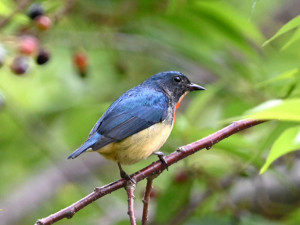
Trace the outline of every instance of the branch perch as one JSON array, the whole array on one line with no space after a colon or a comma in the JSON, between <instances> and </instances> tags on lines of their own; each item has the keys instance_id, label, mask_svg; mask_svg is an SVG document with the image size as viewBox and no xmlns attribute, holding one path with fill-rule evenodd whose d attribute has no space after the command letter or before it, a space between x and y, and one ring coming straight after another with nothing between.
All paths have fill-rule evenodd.
<instances>
[{"instance_id":1,"label":"branch perch","mask_svg":"<svg viewBox=\"0 0 300 225\"><path fill-rule=\"evenodd\" d=\"M130 220L131 225L136 225L136 220L134 210L134 198L135 200L134 192L136 188L136 184L133 182L129 180L127 183L125 188L127 192L128 198L128 213Z\"/></svg>"},{"instance_id":2,"label":"branch perch","mask_svg":"<svg viewBox=\"0 0 300 225\"><path fill-rule=\"evenodd\" d=\"M142 224L143 225L147 225L148 221L148 213L149 205L151 194L153 183L153 179L157 176L151 176L147 178L147 182L145 191L143 201L144 206L143 207Z\"/></svg>"},{"instance_id":3,"label":"branch perch","mask_svg":"<svg viewBox=\"0 0 300 225\"><path fill-rule=\"evenodd\" d=\"M246 119L244 120L236 121L224 128L208 136L190 144L177 148L179 149L164 158L169 166L204 148L209 149L215 144L224 139L238 132L256 125L266 122L265 120L256 120ZM78 201L67 207L45 218L41 219L36 222L36 225L49 225L54 223L64 218L72 218L74 214L94 201L108 194L121 188L126 186L126 179L119 179L119 180L99 188L95 188L93 192ZM139 171L130 176L138 183L138 182L148 177L159 174L166 169L165 165L159 160Z\"/></svg>"}]
</instances>

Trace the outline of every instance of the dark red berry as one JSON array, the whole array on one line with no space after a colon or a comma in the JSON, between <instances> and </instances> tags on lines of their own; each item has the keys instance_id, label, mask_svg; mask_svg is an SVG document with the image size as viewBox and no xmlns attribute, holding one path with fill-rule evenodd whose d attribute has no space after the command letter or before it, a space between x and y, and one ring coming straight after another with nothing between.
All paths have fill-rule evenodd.
<instances>
[{"instance_id":1,"label":"dark red berry","mask_svg":"<svg viewBox=\"0 0 300 225\"><path fill-rule=\"evenodd\" d=\"M29 7L28 11L27 16L28 14L28 17L32 19L33 20L34 20L39 16L43 15L44 13L44 9L42 5L38 4L33 4Z\"/></svg>"},{"instance_id":2,"label":"dark red berry","mask_svg":"<svg viewBox=\"0 0 300 225\"><path fill-rule=\"evenodd\" d=\"M13 73L18 74L16 75L20 75L23 74L27 72L29 68L29 59L27 57L23 56L18 56L16 57L15 57L10 67Z\"/></svg>"},{"instance_id":3,"label":"dark red berry","mask_svg":"<svg viewBox=\"0 0 300 225\"><path fill-rule=\"evenodd\" d=\"M152 199L156 199L161 195L161 191L155 188L152 188L150 192L150 198ZM143 197L145 194L145 193L146 192L142 191L141 190L140 195L142 199Z\"/></svg>"},{"instance_id":4,"label":"dark red berry","mask_svg":"<svg viewBox=\"0 0 300 225\"><path fill-rule=\"evenodd\" d=\"M154 189L152 189L150 193L150 198L154 199L158 197L160 194L158 190Z\"/></svg>"},{"instance_id":5,"label":"dark red berry","mask_svg":"<svg viewBox=\"0 0 300 225\"><path fill-rule=\"evenodd\" d=\"M189 175L187 171L183 170L181 171L179 171L175 176L174 181L177 183L182 183L186 182L189 178Z\"/></svg>"},{"instance_id":6,"label":"dark red berry","mask_svg":"<svg viewBox=\"0 0 300 225\"><path fill-rule=\"evenodd\" d=\"M51 29L52 23L51 19L47 16L43 15L38 16L35 20L35 21L37 28L43 31L48 30L50 27Z\"/></svg>"},{"instance_id":7,"label":"dark red berry","mask_svg":"<svg viewBox=\"0 0 300 225\"><path fill-rule=\"evenodd\" d=\"M42 65L47 63L49 61L50 57L49 51L48 53L47 51L43 49L41 50L40 50L36 58L36 62L38 65Z\"/></svg>"},{"instance_id":8,"label":"dark red berry","mask_svg":"<svg viewBox=\"0 0 300 225\"><path fill-rule=\"evenodd\" d=\"M18 49L20 53L27 55L32 55L37 50L38 46L38 41L35 37L28 35L27 35L20 37L20 39Z\"/></svg>"}]
</instances>

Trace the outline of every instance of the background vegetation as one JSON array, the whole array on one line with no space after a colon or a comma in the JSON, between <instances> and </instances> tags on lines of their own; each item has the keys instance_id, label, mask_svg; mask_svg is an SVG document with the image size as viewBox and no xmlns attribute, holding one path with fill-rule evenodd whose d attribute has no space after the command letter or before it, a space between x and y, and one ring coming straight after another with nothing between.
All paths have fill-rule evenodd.
<instances>
[{"instance_id":1,"label":"background vegetation","mask_svg":"<svg viewBox=\"0 0 300 225\"><path fill-rule=\"evenodd\" d=\"M125 91L159 71L178 70L186 74L193 81L207 88L206 92L189 94L182 105L172 134L162 150L167 153L173 151L179 146L189 143L215 131L232 121L248 115L259 118L282 120L265 123L233 136L215 146L209 151L202 151L173 166L156 180L151 207L151 220L153 224L277 224L300 224L299 206L300 194L299 153L293 150L299 149L299 131L300 109L299 102L300 20L298 16L300 5L297 0L247 0L198 0L142 1L126 0L122 1L74 0L64 1L56 0L34 1L41 3L53 24L49 30L39 32L32 21L26 14L33 1L25 1L0 0L1 25L7 17L8 22L1 26L0 43L6 52L0 72L0 224L32 224L39 218L44 217L76 201L97 187L120 178L117 166L94 153L86 154L75 160L66 160L67 156L84 141L93 125L113 100ZM81 211L71 220L62 220L56 224L128 224L126 195L124 191L119 191L98 201ZM17 75L9 68L13 60L18 54L18 37L26 34L36 36L41 44L51 55L50 61L44 66L37 66L33 56L29 57L30 69L25 75ZM88 65L85 69L86 77L82 78L72 59L80 51L88 57ZM271 149L269 162L287 152L292 152L276 160L265 174L258 175ZM141 201L144 185L141 181L136 196L136 215L141 215ZM157 159L150 156L150 159L124 168L131 173ZM279 34L267 42L278 30Z\"/></svg>"}]
</instances>

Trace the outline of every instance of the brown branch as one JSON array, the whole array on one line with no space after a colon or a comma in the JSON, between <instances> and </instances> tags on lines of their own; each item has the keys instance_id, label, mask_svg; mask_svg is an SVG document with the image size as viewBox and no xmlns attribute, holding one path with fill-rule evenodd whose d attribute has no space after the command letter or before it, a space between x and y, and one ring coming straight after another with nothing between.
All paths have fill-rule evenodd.
<instances>
[{"instance_id":1,"label":"brown branch","mask_svg":"<svg viewBox=\"0 0 300 225\"><path fill-rule=\"evenodd\" d=\"M0 29L6 26L12 19L16 14L24 10L32 1L33 0L24 0L20 2L16 8L12 13L2 20L0 22Z\"/></svg>"},{"instance_id":2,"label":"brown branch","mask_svg":"<svg viewBox=\"0 0 300 225\"><path fill-rule=\"evenodd\" d=\"M145 191L143 201L144 206L143 207L142 221L142 225L147 225L148 221L148 211L151 194L152 189L153 179L157 177L155 176L151 176L147 178L147 182Z\"/></svg>"},{"instance_id":3,"label":"brown branch","mask_svg":"<svg viewBox=\"0 0 300 225\"><path fill-rule=\"evenodd\" d=\"M136 188L136 184L134 182L130 181L128 181L125 188L126 188L127 193L128 197L128 213L130 220L130 224L132 225L136 225L136 220L134 210L134 198L135 200L134 192Z\"/></svg>"},{"instance_id":4,"label":"brown branch","mask_svg":"<svg viewBox=\"0 0 300 225\"><path fill-rule=\"evenodd\" d=\"M262 123L267 121L263 120L256 120L247 119L234 122L228 126L220 130L215 133L208 136L190 144L181 147L176 151L165 157L165 159L169 166L204 148L209 149L215 144L231 135L243 130ZM90 194L71 205L45 218L41 219L36 222L36 225L49 225L54 223L64 218L72 218L74 214L94 201L110 193L123 187L125 187L126 183L125 179L121 179L114 182L99 188L95 188L94 192L90 193ZM139 171L130 176L137 182L154 175L159 174L166 169L165 165L159 160Z\"/></svg>"}]
</instances>

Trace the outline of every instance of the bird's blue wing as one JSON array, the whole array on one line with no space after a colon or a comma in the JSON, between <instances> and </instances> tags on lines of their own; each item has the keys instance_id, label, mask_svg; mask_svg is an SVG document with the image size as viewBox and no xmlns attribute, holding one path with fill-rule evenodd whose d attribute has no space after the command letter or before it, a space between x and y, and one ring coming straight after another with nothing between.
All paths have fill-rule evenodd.
<instances>
[{"instance_id":1,"label":"bird's blue wing","mask_svg":"<svg viewBox=\"0 0 300 225\"><path fill-rule=\"evenodd\" d=\"M161 92L156 91L152 89L146 89L140 90L138 87L127 92L114 102L96 124L90 133L90 137L94 135L97 132L102 136L96 144L92 147L95 150L99 149L108 144L116 141L120 141L138 132L147 128L156 123L163 121L167 117L168 102L168 98Z\"/></svg>"}]
</instances>

